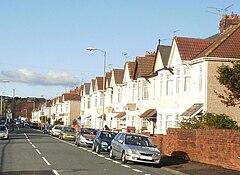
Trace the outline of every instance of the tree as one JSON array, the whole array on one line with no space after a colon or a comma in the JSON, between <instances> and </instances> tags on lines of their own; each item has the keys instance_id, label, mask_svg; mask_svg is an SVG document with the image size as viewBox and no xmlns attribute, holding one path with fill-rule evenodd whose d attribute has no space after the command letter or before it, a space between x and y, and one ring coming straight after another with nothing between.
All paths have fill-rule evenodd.
<instances>
[{"instance_id":1,"label":"tree","mask_svg":"<svg viewBox=\"0 0 240 175\"><path fill-rule=\"evenodd\" d=\"M237 62L232 62L232 67L231 67L227 65L223 65L219 67L218 66L217 73L220 75L216 76L216 77L221 85L223 85L228 89L223 91L225 92L223 93L221 93L214 91L218 96L221 100L221 102L227 106L238 106L240 103L240 63L239 61Z\"/></svg>"},{"instance_id":2,"label":"tree","mask_svg":"<svg viewBox=\"0 0 240 175\"><path fill-rule=\"evenodd\" d=\"M239 129L239 126L238 126L236 121L233 120L228 116L224 114L219 114L221 115L210 113L206 113L202 116L197 118L191 119L184 119L183 121L179 123L180 127L184 129Z\"/></svg>"}]
</instances>

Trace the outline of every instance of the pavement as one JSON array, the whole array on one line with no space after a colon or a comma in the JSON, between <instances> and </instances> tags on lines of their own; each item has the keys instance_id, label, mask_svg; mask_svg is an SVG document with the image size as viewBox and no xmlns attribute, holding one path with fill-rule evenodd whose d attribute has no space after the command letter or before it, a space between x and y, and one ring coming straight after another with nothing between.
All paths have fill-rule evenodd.
<instances>
[{"instance_id":1,"label":"pavement","mask_svg":"<svg viewBox=\"0 0 240 175\"><path fill-rule=\"evenodd\" d=\"M186 160L179 158L171 156L163 156L161 160L162 161L161 168L174 174L179 175L240 175L240 171L233 170L224 168L223 167L206 164L193 161Z\"/></svg>"}]
</instances>

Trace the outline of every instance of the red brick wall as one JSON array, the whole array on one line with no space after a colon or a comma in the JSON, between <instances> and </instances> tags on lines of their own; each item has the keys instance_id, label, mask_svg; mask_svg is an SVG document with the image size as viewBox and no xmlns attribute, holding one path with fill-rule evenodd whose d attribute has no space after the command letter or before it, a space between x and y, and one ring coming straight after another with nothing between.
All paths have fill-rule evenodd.
<instances>
[{"instance_id":1,"label":"red brick wall","mask_svg":"<svg viewBox=\"0 0 240 175\"><path fill-rule=\"evenodd\" d=\"M151 136L152 139L162 153L169 155L178 154L188 156L190 160L198 161L199 162L221 166L227 168L233 169L240 170L240 130L216 130L210 129L208 130L204 129L205 130L197 129L193 130L175 129L172 128L167 130L167 135L157 135ZM149 132L144 134L149 135Z\"/></svg>"}]
</instances>

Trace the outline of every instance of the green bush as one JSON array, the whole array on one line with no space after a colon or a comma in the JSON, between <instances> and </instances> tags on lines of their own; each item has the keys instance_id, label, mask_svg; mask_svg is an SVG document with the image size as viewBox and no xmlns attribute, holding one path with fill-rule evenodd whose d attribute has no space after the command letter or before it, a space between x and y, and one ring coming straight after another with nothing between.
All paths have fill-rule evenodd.
<instances>
[{"instance_id":1,"label":"green bush","mask_svg":"<svg viewBox=\"0 0 240 175\"><path fill-rule=\"evenodd\" d=\"M186 129L202 129L206 128L211 129L240 129L240 128L237 124L237 122L233 120L228 116L224 114L219 114L221 115L210 113L206 113L202 116L197 118L191 119L185 119L179 123L180 127Z\"/></svg>"}]
</instances>

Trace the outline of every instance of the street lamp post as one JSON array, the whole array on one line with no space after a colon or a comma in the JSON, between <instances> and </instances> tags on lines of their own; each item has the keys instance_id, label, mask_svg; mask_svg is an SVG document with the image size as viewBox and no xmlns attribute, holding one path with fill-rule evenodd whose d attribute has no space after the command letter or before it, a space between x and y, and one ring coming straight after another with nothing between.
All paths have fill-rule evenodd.
<instances>
[{"instance_id":1,"label":"street lamp post","mask_svg":"<svg viewBox=\"0 0 240 175\"><path fill-rule=\"evenodd\" d=\"M103 103L102 108L103 106L102 111L102 128L104 127L104 123L105 109L105 78L106 74L105 76L106 72L106 58L107 54L106 51L99 49L91 47L87 47L89 48L86 48L86 50L91 51L99 51L103 53L104 54L103 65Z\"/></svg>"}]
</instances>

